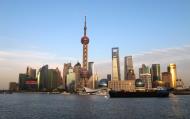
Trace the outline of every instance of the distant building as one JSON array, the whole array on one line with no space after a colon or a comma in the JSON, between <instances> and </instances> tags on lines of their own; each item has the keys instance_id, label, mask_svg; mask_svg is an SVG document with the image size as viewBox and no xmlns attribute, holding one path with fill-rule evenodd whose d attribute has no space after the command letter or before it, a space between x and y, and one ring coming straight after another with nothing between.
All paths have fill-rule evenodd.
<instances>
[{"instance_id":1,"label":"distant building","mask_svg":"<svg viewBox=\"0 0 190 119\"><path fill-rule=\"evenodd\" d=\"M110 81L111 81L111 74L107 74L107 80Z\"/></svg>"},{"instance_id":2,"label":"distant building","mask_svg":"<svg viewBox=\"0 0 190 119\"><path fill-rule=\"evenodd\" d=\"M75 75L76 76L74 72L72 67L69 67L68 73L67 76L66 87L67 91L71 92L75 92L75 87L76 79Z\"/></svg>"},{"instance_id":3,"label":"distant building","mask_svg":"<svg viewBox=\"0 0 190 119\"><path fill-rule=\"evenodd\" d=\"M151 72L152 78L153 88L157 87L158 86L158 82L161 80L160 71L160 64L152 64Z\"/></svg>"},{"instance_id":4,"label":"distant building","mask_svg":"<svg viewBox=\"0 0 190 119\"><path fill-rule=\"evenodd\" d=\"M28 91L36 91L37 89L37 80L32 78L26 74L19 74L19 90L23 91L21 90Z\"/></svg>"},{"instance_id":5,"label":"distant building","mask_svg":"<svg viewBox=\"0 0 190 119\"><path fill-rule=\"evenodd\" d=\"M115 80L111 80L113 81L108 81L108 88L112 90L119 91L124 90L125 91L134 92L135 90L135 80L117 80L119 81Z\"/></svg>"},{"instance_id":6,"label":"distant building","mask_svg":"<svg viewBox=\"0 0 190 119\"><path fill-rule=\"evenodd\" d=\"M63 73L63 88L66 89L66 87L67 81L66 83L67 79L67 74L69 73L69 69L71 66L72 68L71 63L66 63L64 64Z\"/></svg>"},{"instance_id":7,"label":"distant building","mask_svg":"<svg viewBox=\"0 0 190 119\"><path fill-rule=\"evenodd\" d=\"M18 91L19 90L18 83L14 82L10 82L9 85L9 90L12 91Z\"/></svg>"},{"instance_id":8,"label":"distant building","mask_svg":"<svg viewBox=\"0 0 190 119\"><path fill-rule=\"evenodd\" d=\"M171 74L170 72L162 72L162 80L164 84L165 87L170 88L171 88L171 84L170 84L172 81L171 77L172 79Z\"/></svg>"},{"instance_id":9,"label":"distant building","mask_svg":"<svg viewBox=\"0 0 190 119\"><path fill-rule=\"evenodd\" d=\"M125 80L135 80L136 78L135 77L134 68L133 70L133 65L132 56L126 56L124 59L124 76Z\"/></svg>"},{"instance_id":10,"label":"distant building","mask_svg":"<svg viewBox=\"0 0 190 119\"><path fill-rule=\"evenodd\" d=\"M78 62L79 63L75 64L74 69L73 68L75 75L75 91L77 91L81 89L82 88L80 82L81 84L81 77L80 72L81 74L80 70L81 72L81 64Z\"/></svg>"},{"instance_id":11,"label":"distant building","mask_svg":"<svg viewBox=\"0 0 190 119\"><path fill-rule=\"evenodd\" d=\"M42 91L46 91L48 88L48 65L44 65L42 68L41 67L39 71L40 75L38 79L38 85L39 89L38 90Z\"/></svg>"},{"instance_id":12,"label":"distant building","mask_svg":"<svg viewBox=\"0 0 190 119\"><path fill-rule=\"evenodd\" d=\"M61 75L60 72L58 68L54 69L48 69L48 77L47 90L49 91L53 91L53 90L58 88L59 85L60 87L61 81L60 83L61 79Z\"/></svg>"},{"instance_id":13,"label":"distant building","mask_svg":"<svg viewBox=\"0 0 190 119\"><path fill-rule=\"evenodd\" d=\"M36 69L32 69L32 68L28 66L26 72L26 74L30 77L34 79L36 79Z\"/></svg>"},{"instance_id":14,"label":"distant building","mask_svg":"<svg viewBox=\"0 0 190 119\"><path fill-rule=\"evenodd\" d=\"M152 88L152 84L151 75L150 73L143 73L145 74L140 74L140 79L142 79L143 80L145 85L145 89L149 89L148 90Z\"/></svg>"},{"instance_id":15,"label":"distant building","mask_svg":"<svg viewBox=\"0 0 190 119\"><path fill-rule=\"evenodd\" d=\"M112 48L112 80L117 80L115 81L120 80L121 80L120 75L120 68L119 53L119 48L115 47L116 48Z\"/></svg>"},{"instance_id":16,"label":"distant building","mask_svg":"<svg viewBox=\"0 0 190 119\"><path fill-rule=\"evenodd\" d=\"M176 64L169 64L168 67L168 72L172 73L171 74L171 80L170 84L171 88L176 88L177 72L176 69Z\"/></svg>"},{"instance_id":17,"label":"distant building","mask_svg":"<svg viewBox=\"0 0 190 119\"><path fill-rule=\"evenodd\" d=\"M149 67L144 64L143 63L141 68L139 68L139 78L141 74L148 74L146 73L151 74L150 69Z\"/></svg>"}]
</instances>

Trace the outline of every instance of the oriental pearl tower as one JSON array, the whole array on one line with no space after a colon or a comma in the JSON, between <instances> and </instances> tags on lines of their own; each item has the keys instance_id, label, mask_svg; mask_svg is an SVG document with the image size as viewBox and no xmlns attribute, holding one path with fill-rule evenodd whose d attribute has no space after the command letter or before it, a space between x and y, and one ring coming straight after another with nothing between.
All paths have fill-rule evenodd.
<instances>
[{"instance_id":1,"label":"oriental pearl tower","mask_svg":"<svg viewBox=\"0 0 190 119\"><path fill-rule=\"evenodd\" d=\"M89 39L86 34L87 27L86 24L86 17L85 15L85 20L84 31L84 35L81 39L81 43L83 44L83 63L81 71L82 85L82 87L86 87L87 86L87 82L89 77L88 68L88 49Z\"/></svg>"}]
</instances>

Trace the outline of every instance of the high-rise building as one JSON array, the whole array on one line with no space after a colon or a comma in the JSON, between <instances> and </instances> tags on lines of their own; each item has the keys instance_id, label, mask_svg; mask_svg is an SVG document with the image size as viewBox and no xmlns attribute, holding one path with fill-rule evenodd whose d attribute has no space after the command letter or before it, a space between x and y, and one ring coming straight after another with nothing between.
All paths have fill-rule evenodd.
<instances>
[{"instance_id":1,"label":"high-rise building","mask_svg":"<svg viewBox=\"0 0 190 119\"><path fill-rule=\"evenodd\" d=\"M172 79L171 80L172 76L171 78L171 73L169 72L162 72L162 80L164 84L165 87L170 88L172 88L170 86L172 85L170 84Z\"/></svg>"},{"instance_id":2,"label":"high-rise building","mask_svg":"<svg viewBox=\"0 0 190 119\"><path fill-rule=\"evenodd\" d=\"M177 72L176 69L176 64L169 64L168 67L168 72L172 73L171 74L171 84L170 82L171 88L176 88Z\"/></svg>"},{"instance_id":3,"label":"high-rise building","mask_svg":"<svg viewBox=\"0 0 190 119\"><path fill-rule=\"evenodd\" d=\"M60 87L61 76L60 72L58 68L54 69L48 69L48 77L47 90L52 91L57 88L58 88L59 85Z\"/></svg>"},{"instance_id":4,"label":"high-rise building","mask_svg":"<svg viewBox=\"0 0 190 119\"><path fill-rule=\"evenodd\" d=\"M66 84L67 79L67 75L69 71L70 66L71 68L71 63L66 63L64 64L63 73L63 89L66 89L66 85L67 83Z\"/></svg>"},{"instance_id":5,"label":"high-rise building","mask_svg":"<svg viewBox=\"0 0 190 119\"><path fill-rule=\"evenodd\" d=\"M141 68L139 68L139 78L141 74L146 74L146 73L150 74L151 72L150 73L150 68L144 64L143 63Z\"/></svg>"},{"instance_id":6,"label":"high-rise building","mask_svg":"<svg viewBox=\"0 0 190 119\"><path fill-rule=\"evenodd\" d=\"M111 81L111 74L107 74L107 80L110 81Z\"/></svg>"},{"instance_id":7,"label":"high-rise building","mask_svg":"<svg viewBox=\"0 0 190 119\"><path fill-rule=\"evenodd\" d=\"M152 76L152 81L157 81L161 80L160 73L160 64L152 64L151 72Z\"/></svg>"},{"instance_id":8,"label":"high-rise building","mask_svg":"<svg viewBox=\"0 0 190 119\"><path fill-rule=\"evenodd\" d=\"M112 80L121 80L120 75L120 68L119 53L119 48L117 47L113 48L112 49Z\"/></svg>"},{"instance_id":9,"label":"high-rise building","mask_svg":"<svg viewBox=\"0 0 190 119\"><path fill-rule=\"evenodd\" d=\"M27 69L26 74L30 77L34 79L36 79L36 69L32 69L32 68L28 66Z\"/></svg>"},{"instance_id":10,"label":"high-rise building","mask_svg":"<svg viewBox=\"0 0 190 119\"><path fill-rule=\"evenodd\" d=\"M74 76L76 76L74 71L73 70L72 66L71 68L70 66L68 72L67 76L66 87L67 91L72 92L76 91L75 90L76 77Z\"/></svg>"},{"instance_id":11,"label":"high-rise building","mask_svg":"<svg viewBox=\"0 0 190 119\"><path fill-rule=\"evenodd\" d=\"M75 90L78 91L81 89L82 89L81 84L81 71L80 73L81 69L81 65L78 61L77 65L76 63L74 67L75 78L76 82L75 80Z\"/></svg>"},{"instance_id":12,"label":"high-rise building","mask_svg":"<svg viewBox=\"0 0 190 119\"><path fill-rule=\"evenodd\" d=\"M93 89L95 89L95 84L94 71L94 62L89 62L88 65L89 78L87 87Z\"/></svg>"},{"instance_id":13,"label":"high-rise building","mask_svg":"<svg viewBox=\"0 0 190 119\"><path fill-rule=\"evenodd\" d=\"M84 31L84 35L81 39L81 43L83 44L83 65L81 71L82 85L82 87L86 87L87 86L87 82L89 77L88 70L88 49L89 39L87 35L86 34L87 29L86 22L86 15L85 18L85 22Z\"/></svg>"},{"instance_id":14,"label":"high-rise building","mask_svg":"<svg viewBox=\"0 0 190 119\"><path fill-rule=\"evenodd\" d=\"M89 77L91 77L93 75L94 71L94 62L88 62L88 69Z\"/></svg>"},{"instance_id":15,"label":"high-rise building","mask_svg":"<svg viewBox=\"0 0 190 119\"><path fill-rule=\"evenodd\" d=\"M124 76L125 80L135 80L135 75L134 71L133 66L132 56L126 56L124 59Z\"/></svg>"},{"instance_id":16,"label":"high-rise building","mask_svg":"<svg viewBox=\"0 0 190 119\"><path fill-rule=\"evenodd\" d=\"M48 84L48 65L44 65L44 66L40 68L39 73L40 71L40 77L38 82L40 82L38 84L39 90L44 91L46 91Z\"/></svg>"}]
</instances>

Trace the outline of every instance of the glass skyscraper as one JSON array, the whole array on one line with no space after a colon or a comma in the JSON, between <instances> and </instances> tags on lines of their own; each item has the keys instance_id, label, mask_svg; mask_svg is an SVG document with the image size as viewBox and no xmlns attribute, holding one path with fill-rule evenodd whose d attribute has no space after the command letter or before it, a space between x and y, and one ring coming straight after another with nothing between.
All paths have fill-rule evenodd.
<instances>
[{"instance_id":1,"label":"glass skyscraper","mask_svg":"<svg viewBox=\"0 0 190 119\"><path fill-rule=\"evenodd\" d=\"M112 80L121 80L120 75L120 68L119 53L119 48L117 47L113 48L112 49Z\"/></svg>"}]
</instances>

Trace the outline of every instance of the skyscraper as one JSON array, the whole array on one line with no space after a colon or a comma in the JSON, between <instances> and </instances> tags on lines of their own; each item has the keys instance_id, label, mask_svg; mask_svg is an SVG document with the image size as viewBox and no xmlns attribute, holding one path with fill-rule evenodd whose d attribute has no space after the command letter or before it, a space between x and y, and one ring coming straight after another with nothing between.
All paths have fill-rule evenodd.
<instances>
[{"instance_id":1,"label":"skyscraper","mask_svg":"<svg viewBox=\"0 0 190 119\"><path fill-rule=\"evenodd\" d=\"M71 68L71 63L66 63L64 64L63 73L63 88L66 89L66 87L67 81L66 83L67 79L67 75L69 71L70 66Z\"/></svg>"},{"instance_id":2,"label":"skyscraper","mask_svg":"<svg viewBox=\"0 0 190 119\"><path fill-rule=\"evenodd\" d=\"M27 69L26 74L30 77L34 79L36 79L36 69L32 69L32 68L28 66Z\"/></svg>"},{"instance_id":3,"label":"skyscraper","mask_svg":"<svg viewBox=\"0 0 190 119\"><path fill-rule=\"evenodd\" d=\"M172 73L171 74L171 84L170 82L171 88L176 88L177 72L176 74L176 64L169 64L168 67L168 72Z\"/></svg>"},{"instance_id":4,"label":"skyscraper","mask_svg":"<svg viewBox=\"0 0 190 119\"><path fill-rule=\"evenodd\" d=\"M146 73L150 74L150 68L144 64L143 63L141 68L139 68L139 78L141 74L146 74Z\"/></svg>"},{"instance_id":5,"label":"skyscraper","mask_svg":"<svg viewBox=\"0 0 190 119\"><path fill-rule=\"evenodd\" d=\"M48 83L48 65L45 65L41 68L40 69L39 73L40 71L40 77L38 83L39 81L38 85L40 91L41 90L45 91L47 89Z\"/></svg>"},{"instance_id":6,"label":"skyscraper","mask_svg":"<svg viewBox=\"0 0 190 119\"><path fill-rule=\"evenodd\" d=\"M151 73L152 77L152 81L157 81L161 80L160 73L160 64L152 64Z\"/></svg>"},{"instance_id":7,"label":"skyscraper","mask_svg":"<svg viewBox=\"0 0 190 119\"><path fill-rule=\"evenodd\" d=\"M84 31L84 35L81 39L81 43L83 44L83 65L81 71L81 76L83 80L82 81L82 87L83 87L87 86L87 82L89 77L88 70L88 49L89 39L86 34L87 27L86 24L86 17L85 15L85 20Z\"/></svg>"},{"instance_id":8,"label":"skyscraper","mask_svg":"<svg viewBox=\"0 0 190 119\"><path fill-rule=\"evenodd\" d=\"M112 49L112 80L121 80L120 75L120 68L119 53L119 48L117 47L113 48Z\"/></svg>"},{"instance_id":9,"label":"skyscraper","mask_svg":"<svg viewBox=\"0 0 190 119\"><path fill-rule=\"evenodd\" d=\"M132 56L126 56L124 59L124 76L125 80L135 80L135 76L133 66Z\"/></svg>"}]
</instances>

